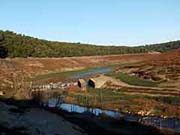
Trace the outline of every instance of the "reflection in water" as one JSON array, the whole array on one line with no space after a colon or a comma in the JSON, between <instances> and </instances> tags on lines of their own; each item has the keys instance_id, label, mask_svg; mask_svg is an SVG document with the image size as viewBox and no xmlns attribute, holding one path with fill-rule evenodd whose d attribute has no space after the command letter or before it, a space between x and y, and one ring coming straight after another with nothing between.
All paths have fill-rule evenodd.
<instances>
[{"instance_id":1,"label":"reflection in water","mask_svg":"<svg viewBox=\"0 0 180 135\"><path fill-rule=\"evenodd\" d=\"M161 128L165 128L173 130L176 132L180 133L180 119L170 118L165 118L167 119L156 117L139 116L127 114L123 114L119 112L114 111L104 110L97 108L93 108L83 107L78 105L62 103L58 105L59 108L65 110L69 112L84 113L84 114L88 112L89 115L90 113L95 115L98 116L102 114L105 114L111 117L116 118L123 118L127 121L132 121L139 122L146 125L151 125L161 129ZM48 106L51 107L55 107L58 99L54 98L55 99L50 99L48 102Z\"/></svg>"}]
</instances>

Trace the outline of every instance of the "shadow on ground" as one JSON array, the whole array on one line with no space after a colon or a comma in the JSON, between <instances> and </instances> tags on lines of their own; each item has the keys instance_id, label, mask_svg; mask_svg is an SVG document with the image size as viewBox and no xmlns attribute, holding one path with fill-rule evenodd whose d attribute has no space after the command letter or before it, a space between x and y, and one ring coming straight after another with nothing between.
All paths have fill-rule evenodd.
<instances>
[{"instance_id":1,"label":"shadow on ground","mask_svg":"<svg viewBox=\"0 0 180 135\"><path fill-rule=\"evenodd\" d=\"M9 115L4 115L8 117L0 119L0 135L12 135L16 134L21 135L27 135L31 134L36 135L49 135L53 131L53 135L56 133L60 135L72 134L73 135L82 135L86 134L91 135L174 135L176 134L169 131L161 130L161 131L153 127L149 126L145 126L135 122L128 122L122 119L116 119L103 115L98 117L88 112L81 114L75 113L71 113L55 108L49 108L45 106L40 105L37 101L31 100L24 100L4 99L0 98L0 114L3 114L2 110L6 111L7 110ZM48 129L46 126L38 127L34 129L32 128L32 132L28 132L30 131L28 126L23 126L21 121L19 125L17 120L13 126L9 126L7 122L10 116L12 120L16 115L22 121L27 119L22 117L28 115L28 119L30 115L30 119L34 121L40 125L45 124L39 120L44 119L46 122ZM61 123L62 123L61 127L55 128Z\"/></svg>"}]
</instances>

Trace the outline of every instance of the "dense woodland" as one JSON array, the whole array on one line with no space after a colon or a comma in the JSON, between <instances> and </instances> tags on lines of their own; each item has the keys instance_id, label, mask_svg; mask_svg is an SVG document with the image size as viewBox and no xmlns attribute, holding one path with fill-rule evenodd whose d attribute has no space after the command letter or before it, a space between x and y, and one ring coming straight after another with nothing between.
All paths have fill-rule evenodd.
<instances>
[{"instance_id":1,"label":"dense woodland","mask_svg":"<svg viewBox=\"0 0 180 135\"><path fill-rule=\"evenodd\" d=\"M135 53L139 53L155 51L164 52L170 51L174 49L180 48L180 41L176 41L165 43L160 44L148 45L136 47L115 46L101 46L85 44L77 43L57 42L55 42L44 40L39 39L15 33L10 31L0 31L0 56L1 58L10 57L55 57L76 56L80 56L101 55L118 54Z\"/></svg>"}]
</instances>

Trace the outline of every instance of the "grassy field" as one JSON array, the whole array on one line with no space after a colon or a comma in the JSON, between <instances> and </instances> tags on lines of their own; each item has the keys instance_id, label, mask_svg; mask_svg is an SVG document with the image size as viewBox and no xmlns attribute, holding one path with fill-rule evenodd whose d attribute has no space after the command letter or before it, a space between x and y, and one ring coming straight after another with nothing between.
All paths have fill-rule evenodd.
<instances>
[{"instance_id":1,"label":"grassy field","mask_svg":"<svg viewBox=\"0 0 180 135\"><path fill-rule=\"evenodd\" d=\"M134 99L150 99L158 101L162 103L173 104L175 104L180 105L180 98L177 96L157 96L159 97L154 96L150 96L138 94L134 95L126 94L121 90L124 89L129 89L127 88L122 88L118 90L104 89L88 89L88 91L83 93L81 92L79 92L71 93L70 96L75 96L77 98L81 98L79 99L86 98L91 99L92 102L94 97L97 101L98 102L103 101L101 102L114 101L114 102L128 100L130 101ZM85 103L81 102L79 103L83 104Z\"/></svg>"},{"instance_id":2,"label":"grassy field","mask_svg":"<svg viewBox=\"0 0 180 135\"><path fill-rule=\"evenodd\" d=\"M80 104L78 105L93 107L97 107L105 109L109 109L112 110L138 113L140 111L148 112L151 110L153 115L160 115L172 117L176 117L180 115L180 110L179 112L180 106L180 101L179 97L175 96L167 97L169 96L164 97L160 96L158 97L154 96L150 96L139 94L137 94L133 95L124 93L120 88L120 90L102 89L88 89L87 92L78 91L74 92L70 92L65 100L66 102Z\"/></svg>"},{"instance_id":3,"label":"grassy field","mask_svg":"<svg viewBox=\"0 0 180 135\"><path fill-rule=\"evenodd\" d=\"M38 75L34 77L26 79L29 81L35 81L48 79L53 78L64 78L74 75L82 73L84 73L89 72L87 71L94 69L92 68L84 68L86 69L77 70L62 72L51 73L40 75Z\"/></svg>"},{"instance_id":4,"label":"grassy field","mask_svg":"<svg viewBox=\"0 0 180 135\"><path fill-rule=\"evenodd\" d=\"M142 79L138 77L133 75L129 75L125 73L120 73L113 75L118 79L119 79L124 82L131 85L142 86L153 87L157 87L159 83L160 82L157 82L149 80Z\"/></svg>"}]
</instances>

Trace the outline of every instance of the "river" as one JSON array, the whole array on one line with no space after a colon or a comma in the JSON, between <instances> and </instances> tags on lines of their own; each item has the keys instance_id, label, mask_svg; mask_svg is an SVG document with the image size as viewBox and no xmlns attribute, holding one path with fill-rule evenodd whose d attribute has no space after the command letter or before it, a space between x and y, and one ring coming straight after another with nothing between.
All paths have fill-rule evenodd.
<instances>
[{"instance_id":1,"label":"river","mask_svg":"<svg viewBox=\"0 0 180 135\"><path fill-rule=\"evenodd\" d=\"M63 103L58 105L58 108L69 112L74 112L84 114L82 113L93 114L97 116L100 116L101 114L105 114L108 116L119 119L122 118L127 121L139 122L140 123L146 125L150 125L156 127L160 129L169 129L174 131L175 132L180 133L180 119L178 118L164 118L153 116L143 116L128 114L123 113L115 111L105 110L97 108L90 108L77 105L71 104ZM54 98L53 99L49 99L48 104L49 107L55 107L58 99Z\"/></svg>"},{"instance_id":2,"label":"river","mask_svg":"<svg viewBox=\"0 0 180 135\"><path fill-rule=\"evenodd\" d=\"M85 72L79 73L76 74L71 76L70 78L77 79L81 78L85 78L93 75L107 73L113 71L113 69L109 67L101 67L97 68L94 68L89 70Z\"/></svg>"}]
</instances>

